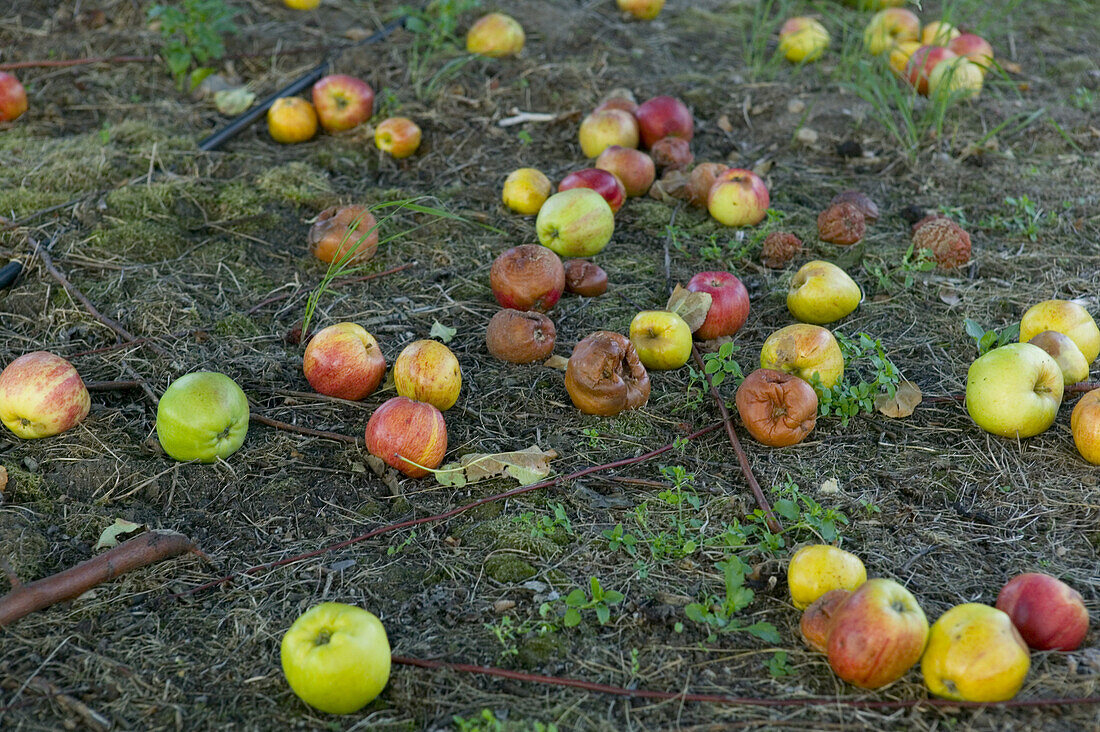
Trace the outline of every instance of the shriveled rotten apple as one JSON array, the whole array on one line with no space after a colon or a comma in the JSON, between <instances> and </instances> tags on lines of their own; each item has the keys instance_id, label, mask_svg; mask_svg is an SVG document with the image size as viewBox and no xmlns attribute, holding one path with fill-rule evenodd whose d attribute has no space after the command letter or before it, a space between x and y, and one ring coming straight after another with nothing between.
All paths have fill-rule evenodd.
<instances>
[{"instance_id":1,"label":"shriveled rotten apple","mask_svg":"<svg viewBox=\"0 0 1100 732\"><path fill-rule=\"evenodd\" d=\"M669 136L659 140L650 147L650 154L658 169L665 170L673 169L680 170L687 168L693 161L694 157L689 142L683 138Z\"/></svg>"},{"instance_id":2,"label":"shriveled rotten apple","mask_svg":"<svg viewBox=\"0 0 1100 732\"><path fill-rule=\"evenodd\" d=\"M565 386L575 406L585 413L603 416L614 416L623 411L638 408L646 404L650 393L650 383L648 375L629 339L620 334L607 331L596 331L577 343L568 362L565 379Z\"/></svg>"},{"instance_id":3,"label":"shriveled rotten apple","mask_svg":"<svg viewBox=\"0 0 1100 732\"><path fill-rule=\"evenodd\" d=\"M710 189L721 174L730 168L726 165L721 163L705 162L696 166L691 172L687 186L689 203L697 207L706 208L708 196Z\"/></svg>"},{"instance_id":4,"label":"shriveled rotten apple","mask_svg":"<svg viewBox=\"0 0 1100 732\"><path fill-rule=\"evenodd\" d=\"M567 291L584 297L596 297L605 293L608 287L608 277L605 271L597 265L582 259L569 259L564 263L565 277L565 287Z\"/></svg>"},{"instance_id":5,"label":"shriveled rotten apple","mask_svg":"<svg viewBox=\"0 0 1100 732\"><path fill-rule=\"evenodd\" d=\"M545 360L553 351L556 335L556 329L551 319L542 313L509 309L503 309L495 314L488 324L486 335L486 342L489 352L498 359L512 363L523 364Z\"/></svg>"},{"instance_id":6,"label":"shriveled rotten apple","mask_svg":"<svg viewBox=\"0 0 1100 732\"><path fill-rule=\"evenodd\" d=\"M544 312L552 308L558 301L565 287L565 272L560 258L551 250L540 245L529 244L513 247L500 254L493 262L490 272L490 285L494 296L502 307L520 310L535 310Z\"/></svg>"},{"instance_id":7,"label":"shriveled rotten apple","mask_svg":"<svg viewBox=\"0 0 1100 732\"><path fill-rule=\"evenodd\" d=\"M736 393L736 405L740 416L746 428L755 439L763 444L774 447L783 447L800 443L815 427L818 405L818 398L812 387L805 381L794 375L771 369L758 369L745 378Z\"/></svg>"},{"instance_id":8,"label":"shriveled rotten apple","mask_svg":"<svg viewBox=\"0 0 1100 732\"><path fill-rule=\"evenodd\" d=\"M343 261L349 264L365 263L375 255L378 245L377 221L367 207L359 205L348 205L340 207L332 207L322 211L308 233L307 241L311 253L323 262Z\"/></svg>"}]
</instances>

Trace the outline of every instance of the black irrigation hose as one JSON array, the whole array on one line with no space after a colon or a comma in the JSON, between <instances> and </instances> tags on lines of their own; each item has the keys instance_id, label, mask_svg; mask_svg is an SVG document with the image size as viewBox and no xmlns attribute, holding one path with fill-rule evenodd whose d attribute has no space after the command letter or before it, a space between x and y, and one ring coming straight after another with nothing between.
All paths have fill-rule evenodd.
<instances>
[{"instance_id":1,"label":"black irrigation hose","mask_svg":"<svg viewBox=\"0 0 1100 732\"><path fill-rule=\"evenodd\" d=\"M326 74L338 54L355 47L372 45L385 39L397 29L405 26L409 15L403 15L384 26L374 33L360 41L333 51L317 66L287 86L264 99L255 106L237 117L226 126L200 141L198 148L204 151L216 150L229 140L263 116L277 99L298 94L311 86Z\"/></svg>"}]
</instances>

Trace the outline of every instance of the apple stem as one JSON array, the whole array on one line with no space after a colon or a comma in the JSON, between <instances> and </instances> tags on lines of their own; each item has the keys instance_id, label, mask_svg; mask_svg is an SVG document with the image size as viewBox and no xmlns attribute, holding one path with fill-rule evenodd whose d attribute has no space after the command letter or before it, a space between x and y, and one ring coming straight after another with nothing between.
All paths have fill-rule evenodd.
<instances>
[{"instance_id":1,"label":"apple stem","mask_svg":"<svg viewBox=\"0 0 1100 732\"><path fill-rule=\"evenodd\" d=\"M782 528L774 514L768 501L760 485L753 474L748 458L740 443L735 430L730 413L707 371L697 347L693 341L692 346L692 357L707 383L711 394L717 404L731 445L736 455L743 474L753 493L759 507L764 513L769 530L775 533L781 532Z\"/></svg>"}]
</instances>

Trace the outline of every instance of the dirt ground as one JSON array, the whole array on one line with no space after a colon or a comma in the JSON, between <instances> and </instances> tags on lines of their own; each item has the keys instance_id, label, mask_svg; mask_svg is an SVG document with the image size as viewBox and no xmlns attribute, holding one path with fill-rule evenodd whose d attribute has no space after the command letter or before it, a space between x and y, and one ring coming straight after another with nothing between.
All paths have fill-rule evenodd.
<instances>
[{"instance_id":1,"label":"dirt ground","mask_svg":"<svg viewBox=\"0 0 1100 732\"><path fill-rule=\"evenodd\" d=\"M921 131L911 147L853 87L863 15L834 2L670 1L656 22L626 22L610 0L436 3L436 18L452 18L460 35L481 11L501 8L523 22L528 44L517 60L472 59L444 33L400 31L383 44L340 54L334 69L366 77L379 92L375 120L396 113L416 119L425 130L422 151L403 162L378 154L366 129L282 147L258 123L215 153L198 152L197 141L227 122L207 99L180 92L162 63L114 63L20 70L32 109L0 133L0 217L0 254L29 262L24 277L0 295L0 361L40 348L71 358L86 381L143 380L143 389L95 392L89 419L63 436L32 442L0 434L0 461L10 476L0 504L0 554L26 582L88 559L101 532L118 518L185 533L209 555L160 562L0 630L0 729L13 729L284 729L640 730L647 729L1096 729L1097 707L859 710L838 706L774 708L633 700L469 674L395 666L384 694L356 716L332 717L313 712L289 691L279 666L279 638L298 614L324 599L360 604L383 619L396 655L494 666L640 688L785 699L813 696L898 700L927 698L918 669L880 693L847 687L800 640L784 572L792 546L835 538L865 560L870 574L900 580L917 596L931 621L958 602L993 602L1002 583L1023 570L1060 576L1083 594L1094 627L1077 653L1035 653L1020 699L1100 695L1100 471L1081 460L1069 434L1070 394L1051 430L1021 443L980 432L958 402L928 400L904 421L874 413L822 418L806 443L772 450L743 437L754 471L774 503L786 498L783 534L767 534L723 432L712 432L654 460L568 482L175 599L174 594L228 573L310 551L392 522L434 514L514 486L500 479L458 489L372 473L363 448L252 424L244 447L223 464L174 464L154 439L155 398L173 379L197 369L226 372L248 393L253 414L359 438L372 409L395 393L390 384L358 405L314 396L301 372L302 348L285 340L326 268L304 246L310 220L334 202L376 203L415 196L464 218L464 223L404 212L387 222L385 235L416 229L382 247L368 270L409 269L327 294L314 323L359 322L378 338L388 362L437 323L450 328L465 380L458 404L446 413L451 458L536 445L557 451L555 475L647 452L719 419L688 369L656 374L646 408L606 420L574 410L556 369L498 363L484 349L485 324L497 308L488 286L489 263L503 248L535 241L533 220L506 211L499 190L509 170L533 165L555 180L586 164L577 142L578 121L612 88L683 97L696 115L695 158L764 170L779 219L743 233L724 228L682 202L632 198L618 214L613 242L597 259L614 284L601 299L566 298L552 311L560 356L594 329L625 331L637 310L663 307L669 286L705 269L733 270L747 283L753 307L733 357L745 373L755 368L764 338L790 321L785 284L800 263L818 257L842 263L867 293L859 309L834 327L847 337L866 332L926 397L960 393L977 350L963 320L1005 329L1038 300L1077 297L1098 315L1100 283L1100 23L1089 0L1037 3L925 2L922 18L950 17L988 38L1012 70L991 77L979 101L950 109L940 130ZM234 0L241 33L228 41L229 59L217 71L265 96L319 63L321 52L273 56L272 49L349 43L399 13L398 2L325 0L317 12L293 12L274 0ZM147 26L145 0L23 2L0 18L0 61L158 53L161 37ZM910 206L949 211L974 237L974 262L958 272L919 271L906 261ZM884 212L860 246L846 250L816 241L815 217L837 191L866 190ZM819 13L833 33L835 51L813 68L769 62L776 25L795 12ZM722 563L742 560L753 595L723 629L690 619L686 605L724 603ZM110 350L118 339L26 254L37 242L103 314L155 343ZM564 626L562 598L592 579L625 596L602 625L590 608L576 627ZM760 265L761 232L795 231L808 249L783 271ZM559 115L551 122L498 126L518 110ZM861 146L855 158L837 154L844 142Z\"/></svg>"}]
</instances>

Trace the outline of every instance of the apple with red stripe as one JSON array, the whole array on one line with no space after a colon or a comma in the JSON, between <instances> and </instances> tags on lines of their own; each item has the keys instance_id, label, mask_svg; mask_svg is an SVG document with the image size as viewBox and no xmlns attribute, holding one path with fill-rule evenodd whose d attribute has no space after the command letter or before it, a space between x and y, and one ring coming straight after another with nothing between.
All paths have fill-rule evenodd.
<instances>
[{"instance_id":1,"label":"apple with red stripe","mask_svg":"<svg viewBox=\"0 0 1100 732\"><path fill-rule=\"evenodd\" d=\"M394 397L382 404L371 416L365 429L365 439L368 452L409 477L418 478L426 475L441 464L447 448L447 435L445 421L441 412L430 404L413 400L406 397Z\"/></svg>"},{"instance_id":2,"label":"apple with red stripe","mask_svg":"<svg viewBox=\"0 0 1100 732\"><path fill-rule=\"evenodd\" d=\"M373 110L374 92L368 83L353 76L341 74L334 74L323 77L312 87L312 100L321 125L325 131L331 133L351 129L371 118Z\"/></svg>"},{"instance_id":3,"label":"apple with red stripe","mask_svg":"<svg viewBox=\"0 0 1100 732\"><path fill-rule=\"evenodd\" d=\"M60 434L81 422L89 412L90 396L78 372L67 360L46 351L36 351L21 356L8 365L0 375L0 421L17 436L26 439L35 439Z\"/></svg>"},{"instance_id":4,"label":"apple with red stripe","mask_svg":"<svg viewBox=\"0 0 1100 732\"><path fill-rule=\"evenodd\" d=\"M313 389L321 394L356 401L367 397L377 389L385 373L386 363L376 339L361 326L350 322L343 322L324 328L313 337L306 348L303 359L303 372Z\"/></svg>"},{"instance_id":5,"label":"apple with red stripe","mask_svg":"<svg viewBox=\"0 0 1100 732\"><path fill-rule=\"evenodd\" d=\"M590 188L600 194L609 204L613 213L617 213L625 201L626 191L624 186L617 176L606 170L599 168L587 168L567 174L558 185L558 192L578 188Z\"/></svg>"}]
</instances>

